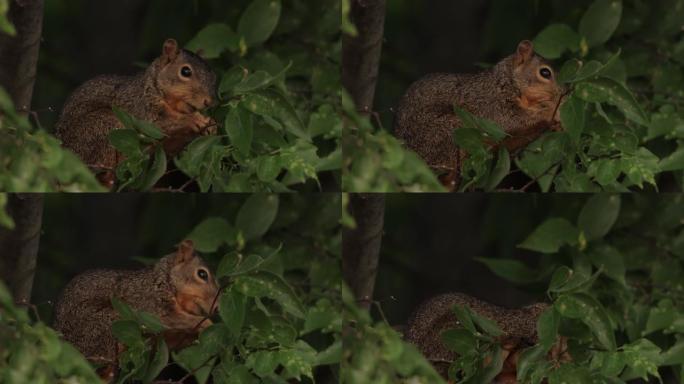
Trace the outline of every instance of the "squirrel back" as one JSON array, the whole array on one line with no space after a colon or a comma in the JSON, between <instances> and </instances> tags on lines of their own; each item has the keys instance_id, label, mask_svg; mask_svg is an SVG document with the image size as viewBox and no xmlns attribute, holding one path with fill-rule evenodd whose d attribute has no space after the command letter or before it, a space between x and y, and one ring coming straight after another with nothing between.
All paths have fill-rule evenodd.
<instances>
[{"instance_id":1,"label":"squirrel back","mask_svg":"<svg viewBox=\"0 0 684 384\"><path fill-rule=\"evenodd\" d=\"M453 311L455 305L465 306L479 315L490 319L496 322L503 332L500 338L501 344L524 345L531 345L537 342L536 322L538 318L549 306L544 303L537 303L522 308L510 309L496 306L463 293L446 293L429 299L421 304L410 317L404 332L405 339L416 346L420 351L435 367L439 373L446 377L447 368L457 357L456 353L450 350L442 343L441 334L448 329L458 328L458 321Z\"/></svg>"},{"instance_id":2,"label":"squirrel back","mask_svg":"<svg viewBox=\"0 0 684 384\"><path fill-rule=\"evenodd\" d=\"M155 265L139 270L111 270L101 269L84 272L70 281L59 296L55 308L54 328L89 359L98 362L115 363L117 356L121 349L111 332L111 324L119 317L111 303L113 297L125 302L135 310L148 312L157 316L169 332L178 331L194 334L212 323L208 318L215 310L218 287L215 279L203 261L194 251L192 241L186 240L180 244L177 251L160 259Z\"/></svg>"},{"instance_id":3,"label":"squirrel back","mask_svg":"<svg viewBox=\"0 0 684 384\"><path fill-rule=\"evenodd\" d=\"M66 101L56 126L56 136L62 140L63 146L73 151L88 165L94 168L112 170L123 158L109 143L108 136L110 131L123 127L112 111L113 107L119 108L136 118L154 123L168 136L164 144L167 153L174 155L198 135L215 133L214 121L198 112L216 103L216 77L207 63L195 53L179 48L175 40L169 39L164 43L162 54L144 71L132 76L104 75L87 81L74 91Z\"/></svg>"},{"instance_id":4,"label":"squirrel back","mask_svg":"<svg viewBox=\"0 0 684 384\"><path fill-rule=\"evenodd\" d=\"M564 90L556 83L554 71L545 60L534 53L532 42L524 41L519 44L516 53L504 59L492 68L473 74L434 74L428 75L412 84L401 99L394 122L394 132L408 147L422 157L437 173L458 171L463 154L455 145L452 138L454 130L462 124L453 110L456 104L477 117L489 119L500 125L509 136L503 143L510 151L519 150L538 138L542 133L557 124L557 108Z\"/></svg>"}]
</instances>

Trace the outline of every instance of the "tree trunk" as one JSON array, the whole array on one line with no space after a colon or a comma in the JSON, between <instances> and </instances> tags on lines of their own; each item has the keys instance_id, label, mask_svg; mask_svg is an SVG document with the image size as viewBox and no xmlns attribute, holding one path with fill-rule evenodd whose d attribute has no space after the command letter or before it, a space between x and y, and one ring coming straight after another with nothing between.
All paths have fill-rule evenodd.
<instances>
[{"instance_id":1,"label":"tree trunk","mask_svg":"<svg viewBox=\"0 0 684 384\"><path fill-rule=\"evenodd\" d=\"M381 54L384 27L386 0L351 0L351 11L350 15L351 21L356 27L359 34L355 37L344 35L343 40L342 67L342 84L350 94L358 109L363 112L372 112L373 104Z\"/></svg>"},{"instance_id":2,"label":"tree trunk","mask_svg":"<svg viewBox=\"0 0 684 384\"><path fill-rule=\"evenodd\" d=\"M20 194L9 196L7 207L8 214L12 217L16 226L11 230L0 228L0 279L6 283L16 302L21 303L29 303L30 301L41 231L43 206L43 194Z\"/></svg>"},{"instance_id":3,"label":"tree trunk","mask_svg":"<svg viewBox=\"0 0 684 384\"><path fill-rule=\"evenodd\" d=\"M371 306L378 265L384 222L385 196L381 194L363 194L361 195L350 195L349 210L356 223L356 229L345 229L343 233L343 274L345 281L350 287L361 308L367 309Z\"/></svg>"},{"instance_id":4,"label":"tree trunk","mask_svg":"<svg viewBox=\"0 0 684 384\"><path fill-rule=\"evenodd\" d=\"M18 111L26 112L30 110L41 38L44 4L43 0L10 0L9 19L17 30L16 36L10 36L0 33L0 83L9 93Z\"/></svg>"}]
</instances>

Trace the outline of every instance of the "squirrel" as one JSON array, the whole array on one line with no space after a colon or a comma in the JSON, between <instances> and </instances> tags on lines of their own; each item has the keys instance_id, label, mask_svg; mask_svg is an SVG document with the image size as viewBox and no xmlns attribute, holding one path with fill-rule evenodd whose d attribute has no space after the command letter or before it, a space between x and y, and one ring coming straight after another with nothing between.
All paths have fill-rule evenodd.
<instances>
[{"instance_id":1,"label":"squirrel","mask_svg":"<svg viewBox=\"0 0 684 384\"><path fill-rule=\"evenodd\" d=\"M449 365L457 359L457 354L449 349L442 343L441 336L442 332L458 327L458 321L453 311L455 305L465 306L479 315L494 320L504 333L498 339L501 343L504 362L503 371L495 378L495 383L516 383L509 378L515 378L515 371L519 352L522 348L536 344L538 340L536 328L538 317L550 306L545 303L538 303L517 309L509 309L496 306L463 293L446 293L432 298L422 303L410 317L405 329L404 336L405 340L415 345L419 350L432 364L440 375L446 379Z\"/></svg>"},{"instance_id":2,"label":"squirrel","mask_svg":"<svg viewBox=\"0 0 684 384\"><path fill-rule=\"evenodd\" d=\"M64 147L74 151L90 168L105 170L97 176L104 185L111 187L114 182L114 167L124 159L109 142L108 135L113 129L124 128L113 112L113 106L121 109L136 118L154 123L167 135L163 142L165 152L172 156L177 154L191 141L200 135L216 134L216 123L210 118L202 115L199 111L216 104L216 76L206 62L199 56L187 50L179 48L175 40L169 39L164 42L162 54L144 71L132 76L103 75L87 81L74 91L66 101L56 126L56 136L61 140Z\"/></svg>"},{"instance_id":3,"label":"squirrel","mask_svg":"<svg viewBox=\"0 0 684 384\"><path fill-rule=\"evenodd\" d=\"M401 99L394 121L394 133L412 150L425 160L428 165L440 175L443 183L452 190L457 188L460 181L460 168L466 154L455 145L452 138L453 131L462 124L454 111L455 104L478 117L490 120L501 126L508 136L502 143L511 153L524 148L546 131L559 128L559 106L565 90L556 83L554 71L548 62L534 52L532 42L526 40L520 42L515 53L507 57L490 69L474 74L430 74L412 84Z\"/></svg>"},{"instance_id":4,"label":"squirrel","mask_svg":"<svg viewBox=\"0 0 684 384\"><path fill-rule=\"evenodd\" d=\"M55 308L54 328L61 333L64 339L73 345L90 361L103 364L110 369L116 365L116 359L122 348L111 332L112 323L120 317L113 307L111 300L116 298L128 304L132 309L147 312L157 316L167 329L163 334L171 349L179 349L192 342L200 331L213 323L208 317L216 311L216 301L219 291L216 280L202 259L195 253L192 241L184 239L174 253L162 257L155 265L139 270L121 270L101 269L84 272L71 280L59 296Z\"/></svg>"}]
</instances>

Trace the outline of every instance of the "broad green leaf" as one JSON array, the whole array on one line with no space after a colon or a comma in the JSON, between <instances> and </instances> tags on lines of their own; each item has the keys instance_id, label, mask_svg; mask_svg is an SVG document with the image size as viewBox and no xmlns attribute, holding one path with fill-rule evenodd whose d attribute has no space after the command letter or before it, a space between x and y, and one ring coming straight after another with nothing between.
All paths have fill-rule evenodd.
<instances>
[{"instance_id":1,"label":"broad green leaf","mask_svg":"<svg viewBox=\"0 0 684 384\"><path fill-rule=\"evenodd\" d=\"M175 160L175 164L188 176L193 177L199 176L203 161L208 153L210 153L212 147L219 144L221 138L217 136L202 136L192 141Z\"/></svg>"},{"instance_id":2,"label":"broad green leaf","mask_svg":"<svg viewBox=\"0 0 684 384\"><path fill-rule=\"evenodd\" d=\"M660 172L667 172L684 170L684 148L679 148L674 152L667 157L660 160L659 164L659 168Z\"/></svg>"},{"instance_id":3,"label":"broad green leaf","mask_svg":"<svg viewBox=\"0 0 684 384\"><path fill-rule=\"evenodd\" d=\"M298 318L305 319L304 309L299 299L291 287L280 277L269 272L261 272L253 274L237 276L233 287L246 296L251 297L268 297L276 302L288 313Z\"/></svg>"},{"instance_id":4,"label":"broad green leaf","mask_svg":"<svg viewBox=\"0 0 684 384\"><path fill-rule=\"evenodd\" d=\"M674 322L677 316L677 309L673 305L672 300L668 299L662 299L655 307L651 308L643 335L645 336L651 333L665 329L671 326Z\"/></svg>"},{"instance_id":5,"label":"broad green leaf","mask_svg":"<svg viewBox=\"0 0 684 384\"><path fill-rule=\"evenodd\" d=\"M564 245L573 245L577 243L579 236L579 231L569 222L565 219L561 218L552 218L547 220L535 229L533 233L522 243L517 246L521 248L544 253L556 253Z\"/></svg>"},{"instance_id":6,"label":"broad green leaf","mask_svg":"<svg viewBox=\"0 0 684 384\"><path fill-rule=\"evenodd\" d=\"M226 117L225 124L225 128L231 142L241 154L246 156L249 155L251 148L254 134L253 125L253 114L243 108L238 106L231 109Z\"/></svg>"},{"instance_id":7,"label":"broad green leaf","mask_svg":"<svg viewBox=\"0 0 684 384\"><path fill-rule=\"evenodd\" d=\"M202 57L206 59L217 59L225 51L237 52L239 48L239 38L232 29L228 25L220 23L214 23L208 25L204 28L186 45L186 49L199 54Z\"/></svg>"},{"instance_id":8,"label":"broad green leaf","mask_svg":"<svg viewBox=\"0 0 684 384\"><path fill-rule=\"evenodd\" d=\"M162 337L158 342L154 356L148 368L143 381L145 383L153 383L158 376L161 372L167 365L169 361L169 350L167 344Z\"/></svg>"},{"instance_id":9,"label":"broad green leaf","mask_svg":"<svg viewBox=\"0 0 684 384\"><path fill-rule=\"evenodd\" d=\"M440 338L442 342L448 349L457 353L460 355L465 355L477 349L477 340L469 330L461 328L457 328L455 329L448 329L440 334Z\"/></svg>"},{"instance_id":10,"label":"broad green leaf","mask_svg":"<svg viewBox=\"0 0 684 384\"><path fill-rule=\"evenodd\" d=\"M110 131L108 135L110 144L120 152L128 156L140 153L142 150L140 141L138 135L134 130L128 129L115 129Z\"/></svg>"},{"instance_id":11,"label":"broad green leaf","mask_svg":"<svg viewBox=\"0 0 684 384\"><path fill-rule=\"evenodd\" d=\"M236 220L236 227L241 230L245 240L250 241L258 238L262 236L266 233L273 222L278 211L279 200L278 195L272 194L251 194L238 212Z\"/></svg>"},{"instance_id":12,"label":"broad green leaf","mask_svg":"<svg viewBox=\"0 0 684 384\"><path fill-rule=\"evenodd\" d=\"M454 111L461 121L462 125L459 129L475 129L481 131L485 137L495 141L499 141L506 137L507 135L504 130L491 120L480 118L471 114L466 110L455 104L454 107Z\"/></svg>"},{"instance_id":13,"label":"broad green leaf","mask_svg":"<svg viewBox=\"0 0 684 384\"><path fill-rule=\"evenodd\" d=\"M622 284L626 284L625 277L626 269L623 256L620 251L611 245L603 244L599 246L592 248L590 252L590 258L593 264L598 268L602 270L605 275Z\"/></svg>"},{"instance_id":14,"label":"broad green leaf","mask_svg":"<svg viewBox=\"0 0 684 384\"><path fill-rule=\"evenodd\" d=\"M308 141L310 139L300 118L297 113L288 100L288 99L274 89L267 89L245 95L241 105L252 113L259 115L266 119L274 119L280 122L284 126L286 131L297 137Z\"/></svg>"},{"instance_id":15,"label":"broad green leaf","mask_svg":"<svg viewBox=\"0 0 684 384\"><path fill-rule=\"evenodd\" d=\"M579 25L579 32L586 40L590 48L603 44L609 40L617 28L622 16L622 0L595 0L583 16Z\"/></svg>"},{"instance_id":16,"label":"broad green leaf","mask_svg":"<svg viewBox=\"0 0 684 384\"><path fill-rule=\"evenodd\" d=\"M157 127L153 123L146 121L138 119L129 114L123 110L117 107L113 107L113 111L116 116L122 123L126 128L133 129L143 135L152 139L158 140L162 139L167 136Z\"/></svg>"},{"instance_id":17,"label":"broad green leaf","mask_svg":"<svg viewBox=\"0 0 684 384\"><path fill-rule=\"evenodd\" d=\"M279 156L273 156L268 155L259 157L257 167L257 175L259 179L264 182L271 182L275 180L280 173L282 169L282 164Z\"/></svg>"},{"instance_id":18,"label":"broad green leaf","mask_svg":"<svg viewBox=\"0 0 684 384\"><path fill-rule=\"evenodd\" d=\"M519 260L509 259L500 259L478 258L474 259L486 265L492 272L501 277L516 284L527 284L540 280L540 273L530 268Z\"/></svg>"},{"instance_id":19,"label":"broad green leaf","mask_svg":"<svg viewBox=\"0 0 684 384\"><path fill-rule=\"evenodd\" d=\"M578 83L575 90L574 95L585 101L601 103L606 102L616 107L630 120L644 126L648 126L648 119L641 106L636 100L632 93L623 85L611 79L603 78L584 81Z\"/></svg>"},{"instance_id":20,"label":"broad green leaf","mask_svg":"<svg viewBox=\"0 0 684 384\"><path fill-rule=\"evenodd\" d=\"M535 52L548 59L559 59L567 50L575 52L579 49L580 37L572 28L565 24L551 24L538 34L533 43Z\"/></svg>"},{"instance_id":21,"label":"broad green leaf","mask_svg":"<svg viewBox=\"0 0 684 384\"><path fill-rule=\"evenodd\" d=\"M543 346L546 350L550 349L552 345L556 343L560 321L560 314L551 306L540 315L537 322L537 333L539 340L539 344Z\"/></svg>"},{"instance_id":22,"label":"broad green leaf","mask_svg":"<svg viewBox=\"0 0 684 384\"><path fill-rule=\"evenodd\" d=\"M244 39L246 44L250 47L260 44L268 40L278 24L281 12L281 0L252 0L251 4L246 8L239 21L237 31Z\"/></svg>"},{"instance_id":23,"label":"broad green leaf","mask_svg":"<svg viewBox=\"0 0 684 384\"><path fill-rule=\"evenodd\" d=\"M222 244L232 244L235 237L235 230L229 222L223 218L217 217L209 217L197 225L188 236L187 238L192 240L196 249L201 252L215 252Z\"/></svg>"},{"instance_id":24,"label":"broad green leaf","mask_svg":"<svg viewBox=\"0 0 684 384\"><path fill-rule=\"evenodd\" d=\"M115 338L120 341L127 346L132 346L139 343L143 342L142 334L137 323L132 320L117 320L112 323L112 333Z\"/></svg>"},{"instance_id":25,"label":"broad green leaf","mask_svg":"<svg viewBox=\"0 0 684 384\"><path fill-rule=\"evenodd\" d=\"M219 301L219 313L224 323L232 334L236 339L241 333L242 328L244 324L246 309L246 297L235 290L231 289L222 294Z\"/></svg>"},{"instance_id":26,"label":"broad green leaf","mask_svg":"<svg viewBox=\"0 0 684 384\"><path fill-rule=\"evenodd\" d=\"M610 230L613 226L620 212L621 200L620 195L608 194L597 194L589 198L580 212L578 220L578 228L583 231L585 238L590 241L604 237Z\"/></svg>"},{"instance_id":27,"label":"broad green leaf","mask_svg":"<svg viewBox=\"0 0 684 384\"><path fill-rule=\"evenodd\" d=\"M167 168L167 159L166 155L162 146L158 146L155 151L154 160L149 170L146 172L145 177L142 181L139 190L144 191L148 191L152 189L161 178L165 175Z\"/></svg>"},{"instance_id":28,"label":"broad green leaf","mask_svg":"<svg viewBox=\"0 0 684 384\"><path fill-rule=\"evenodd\" d=\"M577 97L571 96L563 102L560 108L560 114L562 125L565 130L575 143L578 143L585 128L586 114L586 103Z\"/></svg>"},{"instance_id":29,"label":"broad green leaf","mask_svg":"<svg viewBox=\"0 0 684 384\"><path fill-rule=\"evenodd\" d=\"M511 167L511 163L510 154L504 145L500 147L497 162L489 177L485 191L492 192L506 177L510 173Z\"/></svg>"},{"instance_id":30,"label":"broad green leaf","mask_svg":"<svg viewBox=\"0 0 684 384\"><path fill-rule=\"evenodd\" d=\"M580 293L572 293L561 295L554 304L557 311L564 317L580 320L588 326L599 342L604 348L610 351L614 351L616 347L615 337L609 317L602 305L595 299L588 294Z\"/></svg>"}]
</instances>

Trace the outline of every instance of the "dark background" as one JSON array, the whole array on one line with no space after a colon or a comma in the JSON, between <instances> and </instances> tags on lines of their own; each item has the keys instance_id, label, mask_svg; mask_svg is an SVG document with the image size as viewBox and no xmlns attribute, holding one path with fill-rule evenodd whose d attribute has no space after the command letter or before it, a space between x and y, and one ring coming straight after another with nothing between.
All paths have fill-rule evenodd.
<instances>
[{"instance_id":1,"label":"dark background","mask_svg":"<svg viewBox=\"0 0 684 384\"><path fill-rule=\"evenodd\" d=\"M464 73L476 71L483 66L488 66L513 53L521 40L534 38L543 28L555 22L567 22L575 26L591 2L590 0L552 0L546 1L529 0L388 0L381 66L374 108L380 113L385 129L391 129L393 117L392 108L396 106L407 87L414 81L426 74L436 72Z\"/></svg>"},{"instance_id":2,"label":"dark background","mask_svg":"<svg viewBox=\"0 0 684 384\"><path fill-rule=\"evenodd\" d=\"M37 79L34 90L33 109L37 112L43 127L51 132L65 99L74 89L87 80L100 74L131 74L140 70L160 54L163 41L168 38L176 38L180 45L184 45L209 23L229 21L234 27L248 0L66 0L62 1L46 1L43 35L39 58Z\"/></svg>"},{"instance_id":3,"label":"dark background","mask_svg":"<svg viewBox=\"0 0 684 384\"><path fill-rule=\"evenodd\" d=\"M492 258L514 258L534 267L537 257L535 253L517 248L534 229L551 215L565 217L572 223L576 222L578 214L589 195L514 194L408 195L391 194L386 197L385 232L382 241L380 264L376 285L375 297L391 325L403 325L411 313L421 302L440 293L453 292L464 292L497 305L514 308L545 299L546 284L517 287L490 272L484 264L472 259L477 257ZM376 310L376 318L380 318Z\"/></svg>"}]
</instances>

